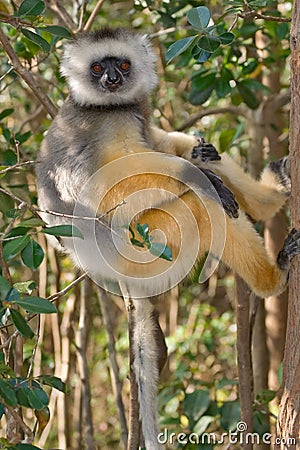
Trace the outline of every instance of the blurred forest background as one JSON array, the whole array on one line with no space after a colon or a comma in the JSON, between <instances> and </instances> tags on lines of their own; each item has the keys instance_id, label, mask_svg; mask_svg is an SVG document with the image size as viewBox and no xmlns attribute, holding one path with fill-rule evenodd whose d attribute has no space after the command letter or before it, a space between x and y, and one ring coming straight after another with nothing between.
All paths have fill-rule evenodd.
<instances>
[{"instance_id":1,"label":"blurred forest background","mask_svg":"<svg viewBox=\"0 0 300 450\"><path fill-rule=\"evenodd\" d=\"M0 0L0 105L0 265L0 307L0 448L33 448L31 444L47 449L123 449L126 438L124 412L128 411L129 381L127 319L123 302L120 298L106 295L76 273L69 258L57 254L47 243L44 225L38 216L34 170L39 146L56 112L68 94L65 81L59 74L59 62L64 42L78 32L105 26L127 26L151 36L158 58L159 86L153 99L153 121L167 131L178 130L203 136L221 152L227 152L256 178L269 160L277 159L288 153L289 81L289 34L292 2L283 0L174 1L164 0L106 1L82 0L8 1ZM221 264L216 272L204 285L198 285L191 277L163 298L160 305L160 323L167 337L169 358L161 380L159 399L161 429L177 433L213 433L221 440L222 433L235 432L241 418L240 397L243 388L249 393L254 431L258 433L274 432L277 413L286 322L287 294L263 300L254 297L238 281L239 295L251 306L239 308L237 323L235 276ZM288 212L284 210L266 224L255 224L271 254L276 256L282 245L289 222ZM246 369L246 385L238 387L236 332L246 352L251 344L252 357ZM201 31L187 21L187 10L206 5L213 22L205 23ZM199 443L175 443L166 448L190 449L239 448L238 444L229 447L225 437L224 443L214 444L204 439ZM167 48L176 41L196 34L201 37L193 51L179 43L166 64ZM56 235L70 232L62 229L47 232ZM24 447L19 444L25 435L29 446ZM261 443L255 448L266 449L271 445Z\"/></svg>"}]
</instances>

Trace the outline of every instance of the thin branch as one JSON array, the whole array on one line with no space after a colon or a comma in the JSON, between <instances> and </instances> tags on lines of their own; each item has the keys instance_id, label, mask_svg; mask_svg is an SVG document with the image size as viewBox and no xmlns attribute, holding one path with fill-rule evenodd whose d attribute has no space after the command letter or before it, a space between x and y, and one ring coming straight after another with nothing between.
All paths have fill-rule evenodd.
<instances>
[{"instance_id":1,"label":"thin branch","mask_svg":"<svg viewBox=\"0 0 300 450\"><path fill-rule=\"evenodd\" d=\"M26 119L20 123L19 130L21 131L26 124L32 121L38 117L41 113L43 109L43 105L39 105L31 114L27 115Z\"/></svg>"},{"instance_id":2,"label":"thin branch","mask_svg":"<svg viewBox=\"0 0 300 450\"><path fill-rule=\"evenodd\" d=\"M13 15L3 12L5 11L0 11L0 21L6 23L7 23L18 29L19 29L21 23L22 24L29 26L32 26L32 22L27 21L13 16Z\"/></svg>"},{"instance_id":3,"label":"thin branch","mask_svg":"<svg viewBox=\"0 0 300 450\"><path fill-rule=\"evenodd\" d=\"M85 31L89 31L91 28L95 19L105 0L98 0L98 1L92 12L83 29Z\"/></svg>"},{"instance_id":4,"label":"thin branch","mask_svg":"<svg viewBox=\"0 0 300 450\"><path fill-rule=\"evenodd\" d=\"M243 13L237 13L238 17L245 19L262 19L268 21L273 21L281 23L284 22L290 23L291 22L291 18L287 18L274 16L270 16L258 13L259 12L253 11L249 11L251 12Z\"/></svg>"},{"instance_id":5,"label":"thin branch","mask_svg":"<svg viewBox=\"0 0 300 450\"><path fill-rule=\"evenodd\" d=\"M244 0L244 3L249 10L248 12L242 13L237 13L238 17L245 19L251 19L249 18L256 19L262 19L267 21L286 22L291 22L292 18L287 18L275 16L266 15L259 13L252 8L252 7L247 0Z\"/></svg>"},{"instance_id":6,"label":"thin branch","mask_svg":"<svg viewBox=\"0 0 300 450\"><path fill-rule=\"evenodd\" d=\"M51 0L53 1L48 1L46 2L48 6L59 18L63 24L65 26L69 28L73 32L76 28L76 24L65 8L60 1L61 0Z\"/></svg>"},{"instance_id":7,"label":"thin branch","mask_svg":"<svg viewBox=\"0 0 300 450\"><path fill-rule=\"evenodd\" d=\"M91 216L79 216L63 213L58 212L46 209L41 209L34 206L25 201L11 192L5 189L0 186L0 192L2 192L10 197L14 200L19 203L19 209L26 208L32 212L36 217L42 220L38 213L44 213L52 215L69 219L77 219L91 221L99 222L104 226L109 228L113 232L114 232L107 223L103 222L102 219L115 210L121 206L127 203L124 199L118 204L114 206L106 212L100 216L93 217Z\"/></svg>"},{"instance_id":8,"label":"thin branch","mask_svg":"<svg viewBox=\"0 0 300 450\"><path fill-rule=\"evenodd\" d=\"M0 41L5 51L9 58L11 64L20 77L25 81L36 97L45 108L52 118L54 118L57 112L57 108L36 82L35 78L33 76L21 63L12 46L11 45L9 40L1 28L0 29Z\"/></svg>"},{"instance_id":9,"label":"thin branch","mask_svg":"<svg viewBox=\"0 0 300 450\"><path fill-rule=\"evenodd\" d=\"M25 161L27 162L18 163L1 170L0 171L0 175L8 172L19 168L20 167L32 164L36 164L38 162L36 161Z\"/></svg>"},{"instance_id":10,"label":"thin branch","mask_svg":"<svg viewBox=\"0 0 300 450\"><path fill-rule=\"evenodd\" d=\"M235 115L239 115L247 118L247 113L241 109L242 108L231 106L227 106L229 107L207 109L200 111L197 113L191 116L190 118L177 128L177 131L182 131L194 125L197 121L202 119L204 117L209 115L222 114L229 113Z\"/></svg>"},{"instance_id":11,"label":"thin branch","mask_svg":"<svg viewBox=\"0 0 300 450\"><path fill-rule=\"evenodd\" d=\"M75 286L85 279L87 275L84 273L70 283L70 284L60 291L54 294L47 297L47 300L51 301L51 302L63 296L70 290Z\"/></svg>"}]
</instances>

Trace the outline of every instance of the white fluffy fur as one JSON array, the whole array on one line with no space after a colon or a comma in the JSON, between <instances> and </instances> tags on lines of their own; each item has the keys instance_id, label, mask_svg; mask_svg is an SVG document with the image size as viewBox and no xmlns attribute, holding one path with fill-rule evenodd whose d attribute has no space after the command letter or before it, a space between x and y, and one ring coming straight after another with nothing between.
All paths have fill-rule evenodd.
<instances>
[{"instance_id":1,"label":"white fluffy fur","mask_svg":"<svg viewBox=\"0 0 300 450\"><path fill-rule=\"evenodd\" d=\"M122 39L105 38L98 41L93 40L88 34L66 45L61 67L61 72L66 78L69 84L73 99L80 105L115 105L135 102L143 96L148 95L153 90L157 83L157 77L155 67L156 56L150 43L146 36L126 32L122 35ZM100 61L105 57L128 58L131 62L131 71L130 80L113 93L101 91L90 79L90 67L93 62Z\"/></svg>"}]
</instances>

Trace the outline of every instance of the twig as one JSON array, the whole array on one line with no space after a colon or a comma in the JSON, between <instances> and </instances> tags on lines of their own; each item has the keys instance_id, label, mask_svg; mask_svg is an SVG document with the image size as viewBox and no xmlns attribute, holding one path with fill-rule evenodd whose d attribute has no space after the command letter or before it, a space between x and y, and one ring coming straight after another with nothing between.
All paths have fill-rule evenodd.
<instances>
[{"instance_id":1,"label":"twig","mask_svg":"<svg viewBox=\"0 0 300 450\"><path fill-rule=\"evenodd\" d=\"M75 286L85 279L87 275L88 274L84 273L70 283L70 284L60 291L54 294L47 297L47 300L51 301L51 302L63 296L70 290Z\"/></svg>"},{"instance_id":2,"label":"twig","mask_svg":"<svg viewBox=\"0 0 300 450\"><path fill-rule=\"evenodd\" d=\"M43 109L43 105L39 105L31 114L27 115L26 119L20 123L19 130L21 131L25 125L31 121L32 121L38 117L41 113Z\"/></svg>"},{"instance_id":3,"label":"twig","mask_svg":"<svg viewBox=\"0 0 300 450\"><path fill-rule=\"evenodd\" d=\"M220 114L231 113L229 114L244 116L242 117L247 117L247 114L240 108L232 106L227 106L229 107L207 109L200 111L197 113L193 115L181 125L177 128L177 131L182 131L190 127L196 123L196 122L204 117L209 115Z\"/></svg>"},{"instance_id":4,"label":"twig","mask_svg":"<svg viewBox=\"0 0 300 450\"><path fill-rule=\"evenodd\" d=\"M19 207L20 209L24 207L31 211L36 217L42 219L38 213L44 213L60 217L71 219L77 219L91 221L95 221L100 223L104 226L108 228L113 232L114 232L107 223L103 222L102 219L115 210L121 206L127 203L123 200L119 203L100 216L93 217L91 216L80 216L63 213L58 212L46 209L41 209L34 206L25 201L11 192L5 189L0 186L0 192L2 192L10 197L14 200L19 203Z\"/></svg>"},{"instance_id":5,"label":"twig","mask_svg":"<svg viewBox=\"0 0 300 450\"><path fill-rule=\"evenodd\" d=\"M292 18L286 18L261 14L254 10L247 0L243 0L245 5L249 10L248 12L242 13L238 13L238 17L245 19L251 19L249 18L256 19L261 19L269 21L284 22L291 22Z\"/></svg>"},{"instance_id":6,"label":"twig","mask_svg":"<svg viewBox=\"0 0 300 450\"><path fill-rule=\"evenodd\" d=\"M32 164L36 164L38 162L36 161L25 161L27 162L17 163L4 169L0 170L0 175L16 169L20 167Z\"/></svg>"},{"instance_id":7,"label":"twig","mask_svg":"<svg viewBox=\"0 0 300 450\"><path fill-rule=\"evenodd\" d=\"M41 320L40 321L41 316L39 314L38 316L38 321L37 330L35 338L35 342L33 350L31 356L29 366L27 373L27 378L30 378L32 373L33 369L34 362L40 336L40 332Z\"/></svg>"},{"instance_id":8,"label":"twig","mask_svg":"<svg viewBox=\"0 0 300 450\"><path fill-rule=\"evenodd\" d=\"M9 40L1 28L0 29L0 41L14 69L18 74L27 84L30 88L36 97L45 108L52 118L54 118L57 112L57 108L36 82L35 78L33 76L21 63L12 46L11 45Z\"/></svg>"},{"instance_id":9,"label":"twig","mask_svg":"<svg viewBox=\"0 0 300 450\"><path fill-rule=\"evenodd\" d=\"M5 77L15 69L11 66L0 78L0 82L4 80Z\"/></svg>"},{"instance_id":10,"label":"twig","mask_svg":"<svg viewBox=\"0 0 300 450\"><path fill-rule=\"evenodd\" d=\"M88 31L90 30L95 19L105 0L98 0L98 1L92 12L83 29L84 31Z\"/></svg>"},{"instance_id":11,"label":"twig","mask_svg":"<svg viewBox=\"0 0 300 450\"><path fill-rule=\"evenodd\" d=\"M73 32L76 28L76 24L71 17L59 0L54 0L50 1L47 1L47 4L52 11L57 14L65 26L69 28Z\"/></svg>"},{"instance_id":12,"label":"twig","mask_svg":"<svg viewBox=\"0 0 300 450\"><path fill-rule=\"evenodd\" d=\"M32 26L32 22L27 21L13 16L13 15L3 12L5 11L0 11L0 21L6 23L8 23L14 27L18 29L19 29L21 23L22 24L29 26Z\"/></svg>"}]
</instances>

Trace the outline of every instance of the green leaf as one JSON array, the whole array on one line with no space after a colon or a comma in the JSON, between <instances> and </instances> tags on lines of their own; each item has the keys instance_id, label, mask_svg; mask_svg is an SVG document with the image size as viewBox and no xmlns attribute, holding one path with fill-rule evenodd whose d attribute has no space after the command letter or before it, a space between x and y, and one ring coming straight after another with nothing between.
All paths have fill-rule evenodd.
<instances>
[{"instance_id":1,"label":"green leaf","mask_svg":"<svg viewBox=\"0 0 300 450\"><path fill-rule=\"evenodd\" d=\"M14 228L6 235L6 238L21 236L24 236L28 231L29 230L25 227L22 227L18 226Z\"/></svg>"},{"instance_id":2,"label":"green leaf","mask_svg":"<svg viewBox=\"0 0 300 450\"><path fill-rule=\"evenodd\" d=\"M17 450L41 450L40 448L35 446L35 445L30 444L26 444L20 443L21 444L16 444L15 447Z\"/></svg>"},{"instance_id":3,"label":"green leaf","mask_svg":"<svg viewBox=\"0 0 300 450\"><path fill-rule=\"evenodd\" d=\"M0 114L0 121L4 119L6 117L10 115L14 112L14 109L12 108L7 108L9 109L4 109Z\"/></svg>"},{"instance_id":4,"label":"green leaf","mask_svg":"<svg viewBox=\"0 0 300 450\"><path fill-rule=\"evenodd\" d=\"M197 35L189 37L187 37L179 40L172 44L168 49L166 53L166 59L167 63L170 63L172 59L173 59L184 52L194 41L197 37Z\"/></svg>"},{"instance_id":5,"label":"green leaf","mask_svg":"<svg viewBox=\"0 0 300 450\"><path fill-rule=\"evenodd\" d=\"M208 74L204 76L197 76L193 78L192 85L192 89L190 94L189 99L192 104L199 105L203 104L210 96L216 85L215 81L216 77L216 73L214 72Z\"/></svg>"},{"instance_id":6,"label":"green leaf","mask_svg":"<svg viewBox=\"0 0 300 450\"><path fill-rule=\"evenodd\" d=\"M21 316L20 312L14 309L10 309L10 312L12 320L15 326L22 336L30 338L33 338L35 334L34 333L28 325L26 321L22 315Z\"/></svg>"},{"instance_id":7,"label":"green leaf","mask_svg":"<svg viewBox=\"0 0 300 450\"><path fill-rule=\"evenodd\" d=\"M206 28L209 23L211 17L210 12L208 8L204 6L198 6L200 7L190 9L187 13L187 19L190 24L195 28L199 30L202 30Z\"/></svg>"},{"instance_id":8,"label":"green leaf","mask_svg":"<svg viewBox=\"0 0 300 450\"><path fill-rule=\"evenodd\" d=\"M147 224L144 224L142 225L138 223L137 222L136 229L138 233L144 241L148 241L149 237L149 228Z\"/></svg>"},{"instance_id":9,"label":"green leaf","mask_svg":"<svg viewBox=\"0 0 300 450\"><path fill-rule=\"evenodd\" d=\"M5 408L3 404L1 402L0 405L0 421L5 412Z\"/></svg>"},{"instance_id":10,"label":"green leaf","mask_svg":"<svg viewBox=\"0 0 300 450\"><path fill-rule=\"evenodd\" d=\"M0 301L4 301L12 288L11 284L2 276L0 274Z\"/></svg>"},{"instance_id":11,"label":"green leaf","mask_svg":"<svg viewBox=\"0 0 300 450\"><path fill-rule=\"evenodd\" d=\"M152 242L150 247L149 250L151 254L152 254L168 261L172 261L172 253L170 248L164 244L159 242Z\"/></svg>"},{"instance_id":12,"label":"green leaf","mask_svg":"<svg viewBox=\"0 0 300 450\"><path fill-rule=\"evenodd\" d=\"M41 14L44 10L45 9L45 5L43 1L37 0L24 0L20 6L17 15L18 17L23 16L37 16Z\"/></svg>"},{"instance_id":13,"label":"green leaf","mask_svg":"<svg viewBox=\"0 0 300 450\"><path fill-rule=\"evenodd\" d=\"M42 409L49 404L49 399L46 393L40 388L41 389L29 389L27 395L28 400L31 407L38 410Z\"/></svg>"},{"instance_id":14,"label":"green leaf","mask_svg":"<svg viewBox=\"0 0 300 450\"><path fill-rule=\"evenodd\" d=\"M21 28L21 31L24 36L37 45L46 53L48 53L49 52L51 48L49 43L43 38L35 33L27 29L23 28Z\"/></svg>"},{"instance_id":15,"label":"green leaf","mask_svg":"<svg viewBox=\"0 0 300 450\"><path fill-rule=\"evenodd\" d=\"M214 416L204 415L199 419L193 428L193 433L195 433L200 436L203 432L204 433L210 424L215 421L215 417Z\"/></svg>"},{"instance_id":16,"label":"green leaf","mask_svg":"<svg viewBox=\"0 0 300 450\"><path fill-rule=\"evenodd\" d=\"M5 261L9 261L15 257L26 247L30 240L30 237L27 235L25 235L21 237L18 237L12 240L5 243L3 247L3 256Z\"/></svg>"},{"instance_id":17,"label":"green leaf","mask_svg":"<svg viewBox=\"0 0 300 450\"><path fill-rule=\"evenodd\" d=\"M239 401L229 401L225 403L224 403L222 407L221 408L221 416L220 420L222 428L226 430L235 430L236 426L240 419L240 412L241 414Z\"/></svg>"},{"instance_id":18,"label":"green leaf","mask_svg":"<svg viewBox=\"0 0 300 450\"><path fill-rule=\"evenodd\" d=\"M47 227L41 230L41 232L47 234L56 236L73 237L77 237L83 239L85 239L84 238L81 232L77 227L70 225L59 225L57 226Z\"/></svg>"},{"instance_id":19,"label":"green leaf","mask_svg":"<svg viewBox=\"0 0 300 450\"><path fill-rule=\"evenodd\" d=\"M46 26L40 29L43 31L46 31L51 34L57 36L66 38L70 38L71 36L71 34L68 29L67 29L63 27L54 25L52 26Z\"/></svg>"},{"instance_id":20,"label":"green leaf","mask_svg":"<svg viewBox=\"0 0 300 450\"><path fill-rule=\"evenodd\" d=\"M17 208L12 208L14 209L10 209L5 212L6 217L11 218L15 218L21 215L22 213L22 211L21 210Z\"/></svg>"},{"instance_id":21,"label":"green leaf","mask_svg":"<svg viewBox=\"0 0 300 450\"><path fill-rule=\"evenodd\" d=\"M30 237L30 241L21 253L21 257L24 264L28 267L33 270L36 270L42 262L44 257L44 253L42 248L36 241L31 238Z\"/></svg>"},{"instance_id":22,"label":"green leaf","mask_svg":"<svg viewBox=\"0 0 300 450\"><path fill-rule=\"evenodd\" d=\"M208 52L212 53L218 49L220 47L221 43L219 37L211 35L205 35L200 38L198 42L198 46L202 49Z\"/></svg>"},{"instance_id":23,"label":"green leaf","mask_svg":"<svg viewBox=\"0 0 300 450\"><path fill-rule=\"evenodd\" d=\"M17 399L15 391L11 386L9 382L0 378L0 396L7 405L14 407L17 405Z\"/></svg>"},{"instance_id":24,"label":"green leaf","mask_svg":"<svg viewBox=\"0 0 300 450\"><path fill-rule=\"evenodd\" d=\"M19 225L21 227L28 227L28 228L44 226L45 224L43 220L33 216L20 222Z\"/></svg>"},{"instance_id":25,"label":"green leaf","mask_svg":"<svg viewBox=\"0 0 300 450\"><path fill-rule=\"evenodd\" d=\"M31 406L28 399L28 395L29 388L24 386L25 385L21 385L16 391L16 394L19 406L20 405L29 408L31 408Z\"/></svg>"},{"instance_id":26,"label":"green leaf","mask_svg":"<svg viewBox=\"0 0 300 450\"><path fill-rule=\"evenodd\" d=\"M258 108L258 107L260 103L252 89L250 89L246 82L246 80L242 80L244 81L237 82L237 88L243 100L249 107L249 108L254 109Z\"/></svg>"},{"instance_id":27,"label":"green leaf","mask_svg":"<svg viewBox=\"0 0 300 450\"><path fill-rule=\"evenodd\" d=\"M11 302L18 305L25 310L31 313L56 313L57 311L56 307L50 302L46 299L34 296L29 296L31 297L23 297L22 299L15 301Z\"/></svg>"},{"instance_id":28,"label":"green leaf","mask_svg":"<svg viewBox=\"0 0 300 450\"><path fill-rule=\"evenodd\" d=\"M31 294L33 289L37 288L36 287L36 282L32 280L27 280L29 281L22 282L18 282L13 285L15 289L17 289L20 293L25 294Z\"/></svg>"},{"instance_id":29,"label":"green leaf","mask_svg":"<svg viewBox=\"0 0 300 450\"><path fill-rule=\"evenodd\" d=\"M233 33L229 32L222 33L224 34L219 35L219 39L221 40L222 45L228 45L232 43L235 37Z\"/></svg>"},{"instance_id":30,"label":"green leaf","mask_svg":"<svg viewBox=\"0 0 300 450\"><path fill-rule=\"evenodd\" d=\"M67 393L68 391L67 385L59 378L55 376L47 375L42 375L37 378L40 383L54 388L64 393Z\"/></svg>"},{"instance_id":31,"label":"green leaf","mask_svg":"<svg viewBox=\"0 0 300 450\"><path fill-rule=\"evenodd\" d=\"M201 63L205 62L210 58L211 54L211 53L206 51L202 49L201 49L197 56L198 57L195 57L199 63Z\"/></svg>"},{"instance_id":32,"label":"green leaf","mask_svg":"<svg viewBox=\"0 0 300 450\"><path fill-rule=\"evenodd\" d=\"M15 139L18 141L20 142L18 143L23 143L28 140L31 136L32 135L31 131L27 131L29 132L21 133L17 132L15 135Z\"/></svg>"},{"instance_id":33,"label":"green leaf","mask_svg":"<svg viewBox=\"0 0 300 450\"><path fill-rule=\"evenodd\" d=\"M187 416L192 424L196 423L199 419L207 410L209 406L211 401L209 392L205 390L197 390L192 393L185 396L183 403L184 410Z\"/></svg>"},{"instance_id":34,"label":"green leaf","mask_svg":"<svg viewBox=\"0 0 300 450\"><path fill-rule=\"evenodd\" d=\"M224 98L230 93L232 88L231 87L228 80L221 76L216 78L216 87L215 85L217 96L220 98Z\"/></svg>"},{"instance_id":35,"label":"green leaf","mask_svg":"<svg viewBox=\"0 0 300 450\"><path fill-rule=\"evenodd\" d=\"M131 238L130 240L133 246L136 246L142 248L145 246L144 242L138 241L137 239Z\"/></svg>"},{"instance_id":36,"label":"green leaf","mask_svg":"<svg viewBox=\"0 0 300 450\"><path fill-rule=\"evenodd\" d=\"M8 294L5 300L7 302L12 302L16 300L19 300L20 298L20 294L18 290L14 288L12 288Z\"/></svg>"}]
</instances>

